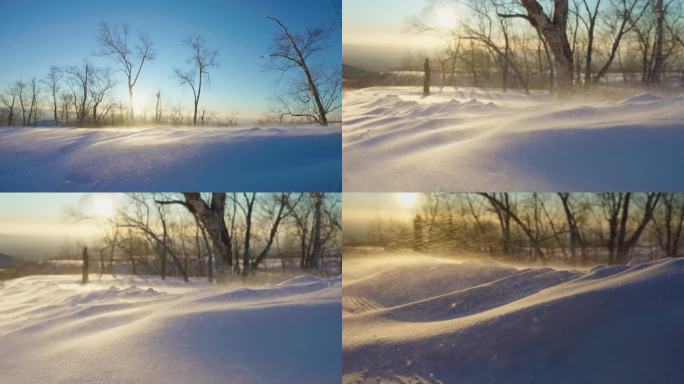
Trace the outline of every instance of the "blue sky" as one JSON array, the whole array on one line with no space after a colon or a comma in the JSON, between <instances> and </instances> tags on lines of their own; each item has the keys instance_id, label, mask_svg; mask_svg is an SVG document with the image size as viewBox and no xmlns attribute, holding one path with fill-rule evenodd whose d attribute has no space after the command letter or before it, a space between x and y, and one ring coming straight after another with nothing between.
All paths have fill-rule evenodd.
<instances>
[{"instance_id":1,"label":"blue sky","mask_svg":"<svg viewBox=\"0 0 684 384\"><path fill-rule=\"evenodd\" d=\"M0 43L4 53L0 65L0 88L19 78L44 77L51 65L62 66L80 64L86 58L97 66L116 66L106 58L92 57L98 48L96 37L101 20L112 24L127 22L132 32L143 31L151 37L158 51L157 60L145 65L135 92L153 109L155 91L160 88L165 105L182 103L187 113L191 109L192 97L190 90L184 90L172 76L174 67L187 68L186 60L190 52L180 41L189 34L199 34L205 37L208 48L218 50L220 67L213 70L211 87L199 101L209 109L220 113L238 110L242 119L258 118L268 110L268 102L279 75L263 70L263 56L267 51L277 27L264 17L273 16L280 18L295 32L339 22L339 13L335 10L341 0L299 0L295 1L261 0L257 1L217 0L189 1L185 0L117 1L90 0L62 1L40 0L3 0L3 20L0 24ZM327 53L326 64L341 65L341 34L332 36L332 45ZM126 101L125 79L120 73L116 96Z\"/></svg>"}]
</instances>

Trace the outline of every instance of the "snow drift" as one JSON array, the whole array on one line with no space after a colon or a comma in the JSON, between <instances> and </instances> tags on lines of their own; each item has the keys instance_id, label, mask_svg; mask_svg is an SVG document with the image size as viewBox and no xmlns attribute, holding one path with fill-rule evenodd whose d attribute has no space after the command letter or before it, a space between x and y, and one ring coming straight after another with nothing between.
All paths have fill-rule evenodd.
<instances>
[{"instance_id":1,"label":"snow drift","mask_svg":"<svg viewBox=\"0 0 684 384\"><path fill-rule=\"evenodd\" d=\"M668 259L626 267L600 267L584 272L546 268L521 269L468 262L461 263L440 259L425 259L415 256L421 260L409 263L385 258L383 269L369 277L345 281L343 292L343 383L535 383L681 383L684 379L684 368L679 359L684 350L684 259ZM378 267L361 261L344 265L345 271L356 269L368 273ZM391 299L395 292L399 300Z\"/></svg>"},{"instance_id":2,"label":"snow drift","mask_svg":"<svg viewBox=\"0 0 684 384\"><path fill-rule=\"evenodd\" d=\"M0 283L0 383L236 383L337 383L341 375L340 304L341 278L300 277L280 284L238 289L229 289L199 281L188 284L171 280L163 282L155 278L126 277L120 278L104 277L85 286L80 285L78 275L32 276Z\"/></svg>"},{"instance_id":3,"label":"snow drift","mask_svg":"<svg viewBox=\"0 0 684 384\"><path fill-rule=\"evenodd\" d=\"M446 89L423 99L419 87L376 87L345 92L344 104L343 146L344 158L344 191L462 191L501 190L533 191L584 190L598 191L613 190L684 190L684 179L674 177L684 165L684 96L637 95L619 101L559 100L540 92L529 94L470 88Z\"/></svg>"},{"instance_id":4,"label":"snow drift","mask_svg":"<svg viewBox=\"0 0 684 384\"><path fill-rule=\"evenodd\" d=\"M256 191L339 191L341 187L341 132L338 124L327 127L309 126L274 128L204 128L192 127L100 128L96 129L9 127L0 128L0 191L80 191L154 192L178 190L222 191L227 190Z\"/></svg>"}]
</instances>

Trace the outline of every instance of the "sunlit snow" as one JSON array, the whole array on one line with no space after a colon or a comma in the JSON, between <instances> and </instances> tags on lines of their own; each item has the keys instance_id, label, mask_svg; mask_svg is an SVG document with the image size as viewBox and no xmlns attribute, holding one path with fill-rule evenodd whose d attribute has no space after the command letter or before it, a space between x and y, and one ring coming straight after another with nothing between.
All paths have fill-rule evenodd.
<instances>
[{"instance_id":1,"label":"sunlit snow","mask_svg":"<svg viewBox=\"0 0 684 384\"><path fill-rule=\"evenodd\" d=\"M343 137L344 191L478 191L487 190L544 191L575 190L593 191L614 190L684 190L684 179L671 176L679 173L684 163L684 96L661 96L645 93L608 101L598 96L560 100L545 92L535 91L528 95L521 92L447 87L441 92L434 86L432 96L422 98L420 87L373 87L345 92Z\"/></svg>"},{"instance_id":2,"label":"sunlit snow","mask_svg":"<svg viewBox=\"0 0 684 384\"><path fill-rule=\"evenodd\" d=\"M187 284L173 278L163 282L159 278L95 276L91 274L91 284L80 285L80 276L72 275L33 276L0 282L0 383L247 383L338 383L341 370L340 329L341 325L340 308L341 282L339 277L325 278L301 276L282 283L262 286L226 287L195 279Z\"/></svg>"},{"instance_id":3,"label":"sunlit snow","mask_svg":"<svg viewBox=\"0 0 684 384\"><path fill-rule=\"evenodd\" d=\"M642 264L575 270L504 265L492 262L461 261L415 254L401 255L391 254L357 257L349 251L344 261L343 314L343 383L603 383L680 382L684 375L684 367L676 361L684 352L684 259L666 259Z\"/></svg>"}]
</instances>

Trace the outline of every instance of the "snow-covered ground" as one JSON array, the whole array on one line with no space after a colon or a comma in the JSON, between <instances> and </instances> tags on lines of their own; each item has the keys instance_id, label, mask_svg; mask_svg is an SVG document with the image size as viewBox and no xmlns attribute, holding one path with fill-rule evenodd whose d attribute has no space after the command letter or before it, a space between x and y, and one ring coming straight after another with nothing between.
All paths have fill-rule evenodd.
<instances>
[{"instance_id":1,"label":"snow-covered ground","mask_svg":"<svg viewBox=\"0 0 684 384\"><path fill-rule=\"evenodd\" d=\"M341 279L299 276L282 283L258 287L228 288L196 280L188 284L175 280L162 281L157 278L126 277L97 279L96 275L91 275L91 284L83 286L78 283L80 275L39 275L0 282L0 383L339 383L341 375Z\"/></svg>"},{"instance_id":2,"label":"snow-covered ground","mask_svg":"<svg viewBox=\"0 0 684 384\"><path fill-rule=\"evenodd\" d=\"M344 266L343 305L343 383L680 383L684 382L684 366L681 362L684 347L684 259L668 259L631 266L598 267L585 271L578 271L543 268L517 268L489 263L464 262L413 255L346 259Z\"/></svg>"},{"instance_id":3,"label":"snow-covered ground","mask_svg":"<svg viewBox=\"0 0 684 384\"><path fill-rule=\"evenodd\" d=\"M180 127L116 128L81 129L60 128L0 127L0 191L80 191L154 192L178 190L229 191L335 191L341 190L341 129L338 123L328 127L312 126L289 126L281 128L226 128Z\"/></svg>"},{"instance_id":4,"label":"snow-covered ground","mask_svg":"<svg viewBox=\"0 0 684 384\"><path fill-rule=\"evenodd\" d=\"M684 190L684 178L677 177L684 164L684 96L663 96L641 94L616 101L582 100L561 101L543 93L526 94L471 88L448 88L422 99L420 87L376 87L349 91L344 94L343 130L344 191L463 191L502 190L531 191Z\"/></svg>"}]
</instances>

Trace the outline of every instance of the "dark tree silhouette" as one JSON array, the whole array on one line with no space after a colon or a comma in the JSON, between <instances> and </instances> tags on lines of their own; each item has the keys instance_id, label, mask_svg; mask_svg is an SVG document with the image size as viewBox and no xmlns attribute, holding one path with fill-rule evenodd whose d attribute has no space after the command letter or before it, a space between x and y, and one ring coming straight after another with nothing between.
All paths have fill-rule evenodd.
<instances>
[{"instance_id":1,"label":"dark tree silhouette","mask_svg":"<svg viewBox=\"0 0 684 384\"><path fill-rule=\"evenodd\" d=\"M304 80L294 80L285 94L275 96L278 103L275 113L282 119L286 117L304 118L322 125L328 125L328 115L332 112L341 108L341 74L339 69L327 73L322 69L316 69L312 67L317 55L329 48L329 42L333 29L329 28L317 28L309 30L302 34L293 34L285 24L275 17L266 17L278 26L279 32L273 36L273 45L267 54L271 60L267 68L284 73L296 69L300 70Z\"/></svg>"},{"instance_id":2,"label":"dark tree silhouette","mask_svg":"<svg viewBox=\"0 0 684 384\"><path fill-rule=\"evenodd\" d=\"M217 56L218 52L215 50L210 50L206 48L206 42L204 38L198 35L192 35L185 38L183 42L192 49L192 55L187 61L192 64L192 69L185 71L179 69L175 69L175 75L182 85L186 85L190 87L193 93L193 103L194 107L193 120L193 125L197 125L198 106L204 82L207 86L210 81L209 69L218 66Z\"/></svg>"},{"instance_id":3,"label":"dark tree silhouette","mask_svg":"<svg viewBox=\"0 0 684 384\"><path fill-rule=\"evenodd\" d=\"M134 123L133 94L133 90L139 78L144 62L154 60L156 56L154 45L149 36L141 33L138 37L138 41L135 46L131 46L129 39L130 32L126 24L120 25L116 24L110 27L106 22L102 22L99 30L98 41L102 47L101 51L97 53L102 56L108 56L115 60L120 66L126 76L127 80L129 99L129 122Z\"/></svg>"}]
</instances>

